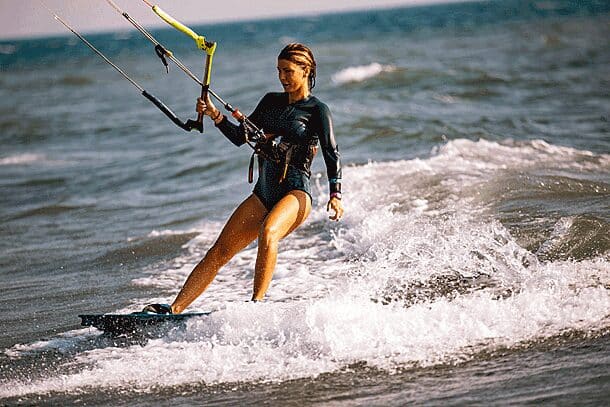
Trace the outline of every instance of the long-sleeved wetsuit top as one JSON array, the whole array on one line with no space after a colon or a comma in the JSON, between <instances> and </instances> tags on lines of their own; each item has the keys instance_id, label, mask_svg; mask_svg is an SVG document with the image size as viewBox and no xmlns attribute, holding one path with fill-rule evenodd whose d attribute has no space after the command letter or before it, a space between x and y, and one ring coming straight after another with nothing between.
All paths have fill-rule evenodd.
<instances>
[{"instance_id":1,"label":"long-sleeved wetsuit top","mask_svg":"<svg viewBox=\"0 0 610 407\"><path fill-rule=\"evenodd\" d=\"M310 176L311 157L307 157L308 148L320 144L328 175L330 192L341 192L341 171L340 155L333 131L332 120L329 108L313 95L292 104L288 103L288 93L268 93L261 100L249 118L256 126L263 129L266 135L281 137L281 142L299 146L291 158L291 164ZM242 146L245 142L243 127L235 125L225 118L217 126L230 141L237 146Z\"/></svg>"}]
</instances>

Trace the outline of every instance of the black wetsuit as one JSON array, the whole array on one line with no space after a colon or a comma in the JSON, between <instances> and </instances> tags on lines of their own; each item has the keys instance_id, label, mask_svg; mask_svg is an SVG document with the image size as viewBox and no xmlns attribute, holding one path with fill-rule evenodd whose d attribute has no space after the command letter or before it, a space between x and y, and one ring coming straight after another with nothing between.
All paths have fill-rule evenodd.
<instances>
[{"instance_id":1,"label":"black wetsuit","mask_svg":"<svg viewBox=\"0 0 610 407\"><path fill-rule=\"evenodd\" d=\"M313 95L289 105L287 93L268 93L263 98L249 118L257 127L262 128L267 135L274 135L260 148L263 152L271 148L272 143L290 147L289 160L285 175L282 161L273 160L267 154L259 154L259 177L253 192L269 211L284 196L291 190L302 190L311 196L310 177L310 165L319 143L326 164L330 193L341 192L341 172L340 154L333 132L331 115L328 107ZM241 146L246 142L242 126L237 126L225 118L216 126L234 145Z\"/></svg>"}]
</instances>

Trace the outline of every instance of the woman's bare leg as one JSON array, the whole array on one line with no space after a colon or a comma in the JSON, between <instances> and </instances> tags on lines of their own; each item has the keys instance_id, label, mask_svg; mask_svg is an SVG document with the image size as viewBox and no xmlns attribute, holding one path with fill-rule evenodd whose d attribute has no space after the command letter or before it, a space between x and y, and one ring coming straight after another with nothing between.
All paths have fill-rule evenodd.
<instances>
[{"instance_id":1,"label":"woman's bare leg","mask_svg":"<svg viewBox=\"0 0 610 407\"><path fill-rule=\"evenodd\" d=\"M277 203L269 213L265 219L258 236L258 250L255 271L254 286L252 300L262 300L268 288L271 281L277 260L278 242L303 223L311 211L311 199L307 193L297 190L290 192Z\"/></svg>"},{"instance_id":2,"label":"woman's bare leg","mask_svg":"<svg viewBox=\"0 0 610 407\"><path fill-rule=\"evenodd\" d=\"M210 248L203 259L192 271L172 305L172 312L180 313L205 291L215 277L219 269L227 263L230 259L255 240L268 211L255 195L251 195L235 210L227 222L214 245Z\"/></svg>"}]
</instances>

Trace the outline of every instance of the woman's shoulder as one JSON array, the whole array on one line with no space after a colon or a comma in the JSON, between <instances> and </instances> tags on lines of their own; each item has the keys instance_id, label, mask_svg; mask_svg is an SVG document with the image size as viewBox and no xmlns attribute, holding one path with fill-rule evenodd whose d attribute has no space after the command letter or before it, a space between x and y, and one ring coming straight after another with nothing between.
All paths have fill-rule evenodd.
<instances>
[{"instance_id":1,"label":"woman's shoulder","mask_svg":"<svg viewBox=\"0 0 610 407\"><path fill-rule=\"evenodd\" d=\"M273 104L278 104L284 101L285 97L285 94L281 92L268 92L262 97L261 102L263 102Z\"/></svg>"},{"instance_id":2,"label":"woman's shoulder","mask_svg":"<svg viewBox=\"0 0 610 407\"><path fill-rule=\"evenodd\" d=\"M330 109L327 104L323 102L318 98L313 95L309 98L308 102L311 106L316 108L319 112L322 115L326 115L330 116Z\"/></svg>"}]
</instances>

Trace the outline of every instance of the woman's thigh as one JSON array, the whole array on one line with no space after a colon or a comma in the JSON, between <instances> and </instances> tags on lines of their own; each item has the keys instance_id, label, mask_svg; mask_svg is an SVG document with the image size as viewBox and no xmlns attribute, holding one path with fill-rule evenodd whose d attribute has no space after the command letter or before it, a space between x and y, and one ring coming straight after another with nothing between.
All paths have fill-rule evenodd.
<instances>
[{"instance_id":1,"label":"woman's thigh","mask_svg":"<svg viewBox=\"0 0 610 407\"><path fill-rule=\"evenodd\" d=\"M267 215L267 210L258 198L254 195L250 195L247 199L242 202L235 210L225 225L218 238L215 244L216 248L221 248L225 250L229 250L233 255L247 246L257 238L261 226Z\"/></svg>"},{"instance_id":2,"label":"woman's thigh","mask_svg":"<svg viewBox=\"0 0 610 407\"><path fill-rule=\"evenodd\" d=\"M311 212L311 198L306 192L298 190L291 191L276 204L265 218L261 232L268 235L271 233L276 240L282 239L303 223Z\"/></svg>"}]
</instances>

